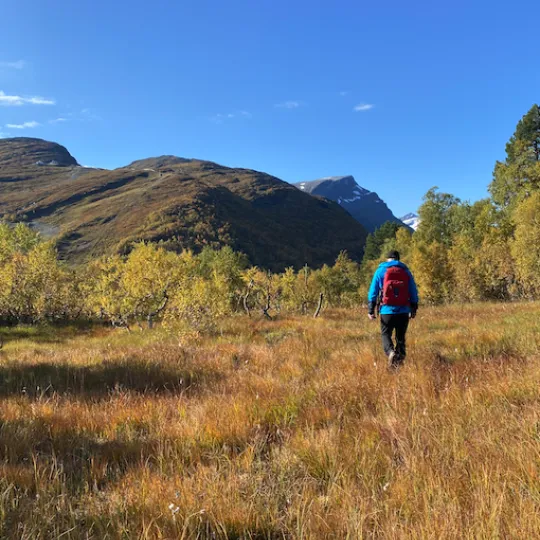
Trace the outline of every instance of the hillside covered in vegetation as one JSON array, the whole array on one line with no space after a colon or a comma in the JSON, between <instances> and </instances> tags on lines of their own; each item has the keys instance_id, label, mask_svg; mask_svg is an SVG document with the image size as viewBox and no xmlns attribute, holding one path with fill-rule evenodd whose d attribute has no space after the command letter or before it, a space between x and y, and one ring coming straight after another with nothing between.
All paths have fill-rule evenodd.
<instances>
[{"instance_id":1,"label":"hillside covered in vegetation","mask_svg":"<svg viewBox=\"0 0 540 540\"><path fill-rule=\"evenodd\" d=\"M36 139L19 138L0 140L0 217L9 222L26 222L55 236L61 258L77 263L106 254L127 253L140 241L158 242L165 248L179 252L188 248L197 252L205 247L218 248L227 246L245 254L252 264L276 270L291 266L299 268L306 264L315 267L332 262L344 248L352 257L360 261L367 232L364 228L336 203L299 192L296 188L267 174L245 169L232 169L209 162L166 156L139 161L123 168L111 171L79 167L64 147Z\"/></svg>"}]
</instances>

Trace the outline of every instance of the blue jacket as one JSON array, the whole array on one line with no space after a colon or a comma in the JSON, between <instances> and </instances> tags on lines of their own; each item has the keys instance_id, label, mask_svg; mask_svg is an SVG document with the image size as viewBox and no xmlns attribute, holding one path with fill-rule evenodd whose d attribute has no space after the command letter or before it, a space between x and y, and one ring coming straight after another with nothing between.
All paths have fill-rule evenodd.
<instances>
[{"instance_id":1,"label":"blue jacket","mask_svg":"<svg viewBox=\"0 0 540 540\"><path fill-rule=\"evenodd\" d=\"M384 277L387 269L392 266L399 266L405 269L409 276L409 296L410 306L390 306L382 305L380 311L380 315L391 314L398 314L409 313L411 312L411 304L417 307L418 301L418 294L416 284L410 271L406 265L396 260L392 260L380 264L374 275L368 295L369 308L370 312L373 312L379 296L383 288L384 282Z\"/></svg>"}]
</instances>

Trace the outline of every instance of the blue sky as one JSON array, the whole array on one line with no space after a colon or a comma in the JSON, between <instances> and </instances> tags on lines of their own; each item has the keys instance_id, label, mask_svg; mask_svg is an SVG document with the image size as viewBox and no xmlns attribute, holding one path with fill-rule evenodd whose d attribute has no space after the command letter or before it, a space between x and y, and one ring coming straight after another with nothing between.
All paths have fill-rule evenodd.
<instances>
[{"instance_id":1,"label":"blue sky","mask_svg":"<svg viewBox=\"0 0 540 540\"><path fill-rule=\"evenodd\" d=\"M377 191L398 216L417 208L425 191L434 185L471 201L485 196L495 160L504 158L504 147L520 117L540 98L540 70L538 66L538 7L534 1L421 1L401 2L245 0L140 1L108 0L5 0L0 21L0 133L4 136L33 136L61 142L82 164L112 168L146 157L167 154L208 159L227 165L259 169L291 182L352 173L363 187Z\"/></svg>"}]
</instances>

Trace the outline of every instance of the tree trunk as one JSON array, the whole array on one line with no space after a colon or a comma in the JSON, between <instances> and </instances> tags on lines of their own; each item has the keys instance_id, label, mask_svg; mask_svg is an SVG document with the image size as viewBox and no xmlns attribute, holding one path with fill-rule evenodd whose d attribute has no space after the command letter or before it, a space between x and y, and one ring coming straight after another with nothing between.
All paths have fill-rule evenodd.
<instances>
[{"instance_id":1,"label":"tree trunk","mask_svg":"<svg viewBox=\"0 0 540 540\"><path fill-rule=\"evenodd\" d=\"M271 296L269 292L267 295L266 307L263 307L263 313L265 317L269 320L273 320L272 316L269 315L268 311L270 310L271 306Z\"/></svg>"},{"instance_id":2,"label":"tree trunk","mask_svg":"<svg viewBox=\"0 0 540 540\"><path fill-rule=\"evenodd\" d=\"M317 308L314 314L314 318L316 318L319 316L323 306L324 296L325 295L321 292L319 297L319 301L317 307Z\"/></svg>"},{"instance_id":3,"label":"tree trunk","mask_svg":"<svg viewBox=\"0 0 540 540\"><path fill-rule=\"evenodd\" d=\"M252 279L248 285L248 287L246 293L243 298L243 306L245 311L249 318L250 316L251 318L251 313L249 308L248 301L253 285L253 281Z\"/></svg>"}]
</instances>

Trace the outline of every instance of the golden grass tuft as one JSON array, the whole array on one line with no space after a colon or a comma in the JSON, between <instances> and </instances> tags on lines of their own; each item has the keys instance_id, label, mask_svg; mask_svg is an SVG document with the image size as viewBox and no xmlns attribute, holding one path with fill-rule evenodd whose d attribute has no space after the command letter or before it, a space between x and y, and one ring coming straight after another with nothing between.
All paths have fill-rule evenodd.
<instances>
[{"instance_id":1,"label":"golden grass tuft","mask_svg":"<svg viewBox=\"0 0 540 540\"><path fill-rule=\"evenodd\" d=\"M130 335L117 331L40 328L3 329L5 344L0 356L0 537L21 539L301 538L532 538L540 535L540 303L503 305L487 304L424 309L410 327L408 362L399 373L388 372L379 341L378 327L358 311L334 310L317 320L295 317L274 321L254 321L239 316L223 322L216 336L180 335L162 328Z\"/></svg>"}]
</instances>

